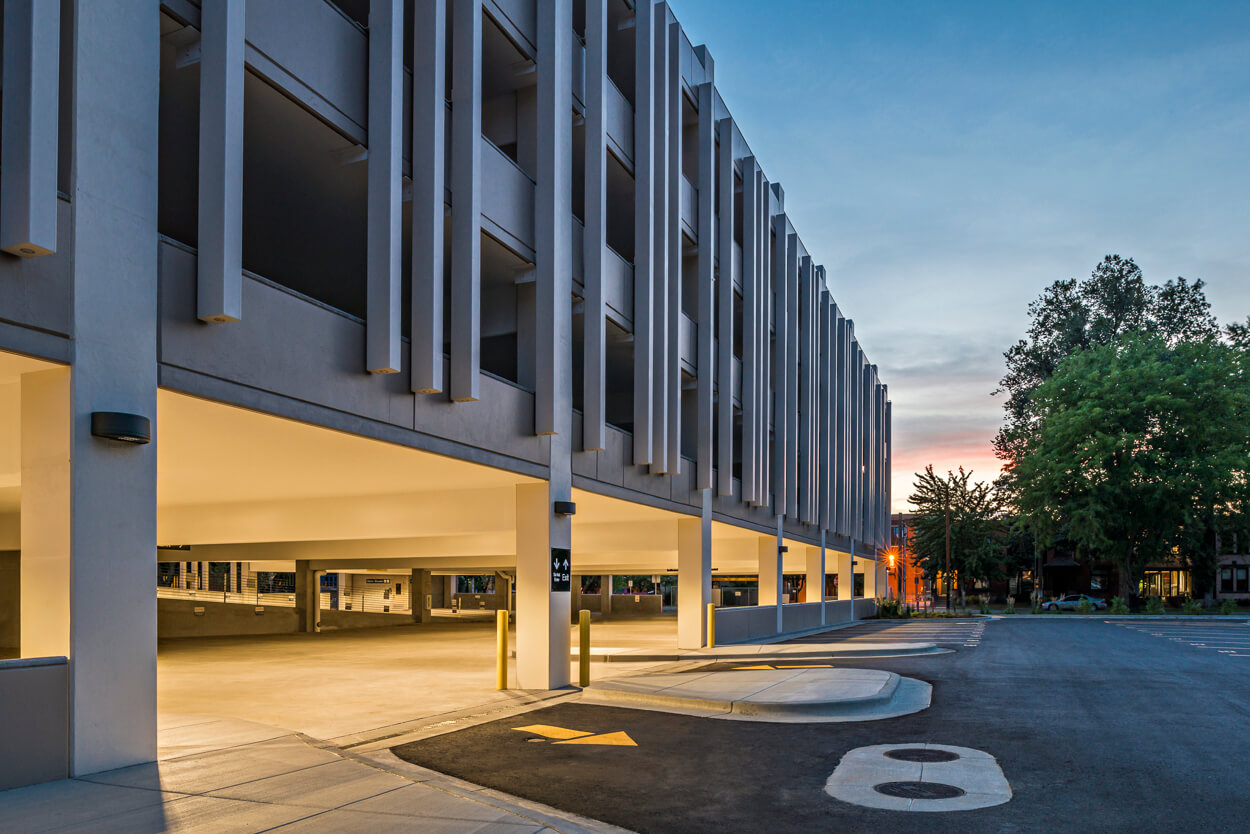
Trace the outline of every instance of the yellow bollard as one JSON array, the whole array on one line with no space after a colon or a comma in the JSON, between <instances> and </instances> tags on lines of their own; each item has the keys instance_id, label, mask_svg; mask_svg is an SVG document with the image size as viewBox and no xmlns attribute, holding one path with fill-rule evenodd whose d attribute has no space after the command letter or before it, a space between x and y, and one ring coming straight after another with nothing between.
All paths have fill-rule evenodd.
<instances>
[{"instance_id":1,"label":"yellow bollard","mask_svg":"<svg viewBox=\"0 0 1250 834\"><path fill-rule=\"evenodd\" d=\"M586 610L579 610L579 686L584 688L589 686L590 682L590 612Z\"/></svg>"},{"instance_id":2,"label":"yellow bollard","mask_svg":"<svg viewBox=\"0 0 1250 834\"><path fill-rule=\"evenodd\" d=\"M497 690L507 690L508 666L508 643L509 611L501 609L497 611Z\"/></svg>"},{"instance_id":3,"label":"yellow bollard","mask_svg":"<svg viewBox=\"0 0 1250 834\"><path fill-rule=\"evenodd\" d=\"M708 648L715 648L715 613L716 607L714 603L707 603L707 644Z\"/></svg>"}]
</instances>

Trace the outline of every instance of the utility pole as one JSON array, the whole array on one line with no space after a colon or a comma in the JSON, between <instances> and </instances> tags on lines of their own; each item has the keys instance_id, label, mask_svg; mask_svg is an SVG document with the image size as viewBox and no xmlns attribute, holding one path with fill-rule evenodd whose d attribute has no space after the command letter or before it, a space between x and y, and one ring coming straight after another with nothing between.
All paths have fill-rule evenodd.
<instances>
[{"instance_id":1,"label":"utility pole","mask_svg":"<svg viewBox=\"0 0 1250 834\"><path fill-rule=\"evenodd\" d=\"M951 608L951 553L950 530L950 484L948 482L944 491L945 503L945 568L946 590L946 610L949 612Z\"/></svg>"}]
</instances>

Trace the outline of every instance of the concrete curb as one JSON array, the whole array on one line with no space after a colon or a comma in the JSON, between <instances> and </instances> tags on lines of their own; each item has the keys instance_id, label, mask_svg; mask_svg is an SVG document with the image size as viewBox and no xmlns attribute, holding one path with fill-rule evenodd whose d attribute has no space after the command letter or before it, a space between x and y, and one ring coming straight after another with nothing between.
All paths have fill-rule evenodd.
<instances>
[{"instance_id":1,"label":"concrete curb","mask_svg":"<svg viewBox=\"0 0 1250 834\"><path fill-rule=\"evenodd\" d=\"M894 657L949 653L949 649L942 648L932 643L915 643L906 648L889 648L865 644L861 647L851 647L835 649L826 648L788 652L768 652L757 646L754 651L693 650L686 652L653 652L645 650L601 650L599 654L592 648L591 661L599 663L616 663L702 661L712 662L725 661L765 661L882 657ZM575 648L570 654L570 660L578 660L579 653Z\"/></svg>"},{"instance_id":2,"label":"concrete curb","mask_svg":"<svg viewBox=\"0 0 1250 834\"><path fill-rule=\"evenodd\" d=\"M1108 618L1118 621L1138 620L1143 621L1158 621L1175 620L1182 621L1239 622L1250 626L1250 615L1216 615L1212 614L1196 615L1170 614L1154 615L1138 613L1134 614L1113 614L1103 611L1089 614L1062 613L1040 614L1000 614L982 615L982 618L1013 620L1017 619L1048 620L1100 620Z\"/></svg>"},{"instance_id":3,"label":"concrete curb","mask_svg":"<svg viewBox=\"0 0 1250 834\"><path fill-rule=\"evenodd\" d=\"M582 701L590 704L652 710L723 719L784 723L862 721L893 717L918 711L930 705L931 685L890 672L881 672L885 676L877 690L866 694L832 698L767 697L767 693L774 685L736 697L715 698L704 695L668 694L668 687L654 691L641 691L623 688L610 682L583 690ZM793 678L782 678L776 685L782 685ZM836 683L830 681L830 688L836 689ZM626 684L639 678L621 681ZM711 673L719 677L724 673Z\"/></svg>"}]
</instances>

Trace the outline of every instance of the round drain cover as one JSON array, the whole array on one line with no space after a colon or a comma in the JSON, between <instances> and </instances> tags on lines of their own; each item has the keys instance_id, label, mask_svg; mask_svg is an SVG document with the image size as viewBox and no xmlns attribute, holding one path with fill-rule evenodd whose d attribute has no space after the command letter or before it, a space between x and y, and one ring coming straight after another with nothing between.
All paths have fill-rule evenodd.
<instances>
[{"instance_id":1,"label":"round drain cover","mask_svg":"<svg viewBox=\"0 0 1250 834\"><path fill-rule=\"evenodd\" d=\"M903 761L923 763L934 763L955 761L960 758L959 754L943 750L919 748L902 748L887 751L883 754L889 758Z\"/></svg>"},{"instance_id":2,"label":"round drain cover","mask_svg":"<svg viewBox=\"0 0 1250 834\"><path fill-rule=\"evenodd\" d=\"M888 796L907 799L944 799L960 797L966 795L964 790L955 786L934 782L900 781L882 783L874 786L875 791Z\"/></svg>"}]
</instances>

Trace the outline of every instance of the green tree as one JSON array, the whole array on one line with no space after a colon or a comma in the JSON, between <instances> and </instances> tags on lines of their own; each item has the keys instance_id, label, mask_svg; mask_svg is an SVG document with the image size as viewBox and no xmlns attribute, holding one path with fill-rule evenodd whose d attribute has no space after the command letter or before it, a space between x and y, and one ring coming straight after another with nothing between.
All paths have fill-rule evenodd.
<instances>
[{"instance_id":1,"label":"green tree","mask_svg":"<svg viewBox=\"0 0 1250 834\"><path fill-rule=\"evenodd\" d=\"M990 484L971 481L972 472L960 468L959 473L948 472L945 477L937 476L930 464L923 473L918 473L909 502L916 508L914 550L917 561L930 579L947 570L946 551L948 517L950 534L950 571L960 576L960 591L962 595L969 580L981 581L989 578L997 569L1002 554L998 540L1000 501Z\"/></svg>"},{"instance_id":2,"label":"green tree","mask_svg":"<svg viewBox=\"0 0 1250 834\"><path fill-rule=\"evenodd\" d=\"M1127 334L1147 333L1157 335L1169 345L1215 337L1220 332L1200 280L1191 283L1181 277L1159 285L1147 284L1134 260L1108 254L1095 268L1089 278L1056 281L1029 305L1030 326L1026 337L1005 351L1006 372L1000 383L1000 392L1005 393L1005 423L994 443L998 456L1008 462L1014 460L1028 443L1033 430L1030 403L1036 388L1053 375L1066 357L1093 347L1112 344Z\"/></svg>"},{"instance_id":3,"label":"green tree","mask_svg":"<svg viewBox=\"0 0 1250 834\"><path fill-rule=\"evenodd\" d=\"M1214 555L1207 538L1245 497L1246 472L1250 471L1250 364L1248 352L1211 337L1196 341L1176 340L1163 334L1122 333L1113 343L1083 349L1058 364L1052 375L1031 391L1021 418L1030 430L1019 433L1005 472L1019 509L1040 541L1047 539L1063 526L1069 539L1086 550L1113 556L1120 566L1121 596L1133 594L1143 565L1171 557L1181 535L1193 551Z\"/></svg>"}]
</instances>

